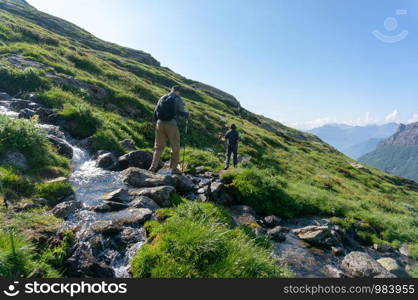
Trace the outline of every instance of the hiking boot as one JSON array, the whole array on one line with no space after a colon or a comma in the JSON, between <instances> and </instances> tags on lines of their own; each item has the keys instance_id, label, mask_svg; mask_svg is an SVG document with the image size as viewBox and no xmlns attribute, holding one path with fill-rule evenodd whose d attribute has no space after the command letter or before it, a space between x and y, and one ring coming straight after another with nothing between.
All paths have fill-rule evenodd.
<instances>
[{"instance_id":1,"label":"hiking boot","mask_svg":"<svg viewBox=\"0 0 418 300\"><path fill-rule=\"evenodd\" d=\"M225 167L224 169L226 172L229 168L230 167Z\"/></svg>"}]
</instances>

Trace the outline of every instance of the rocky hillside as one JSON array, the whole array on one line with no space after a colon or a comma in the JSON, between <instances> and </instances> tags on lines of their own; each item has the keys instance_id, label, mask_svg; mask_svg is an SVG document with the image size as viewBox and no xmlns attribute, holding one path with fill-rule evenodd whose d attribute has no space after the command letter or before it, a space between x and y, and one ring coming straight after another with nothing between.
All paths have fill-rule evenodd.
<instances>
[{"instance_id":1,"label":"rocky hillside","mask_svg":"<svg viewBox=\"0 0 418 300\"><path fill-rule=\"evenodd\" d=\"M382 258L394 260L401 270L415 274L414 265L418 252L416 219L418 215L418 187L416 183L363 166L345 156L313 135L300 132L248 111L232 96L215 88L186 78L164 67L148 54L102 41L74 25L43 13L18 1L0 0L0 93L0 156L1 190L7 207L0 210L0 222L9 226L2 226L0 247L6 262L16 262L9 239L11 230L19 247L19 266L1 261L0 276L125 276L150 277L267 277L292 276L282 262L288 263L295 276L390 276L376 260ZM152 112L157 101L173 85L181 85L183 98L192 115L189 136L183 137L182 144L187 143L186 160L183 166L187 174L180 183L162 175L155 176L143 171L150 158L154 135ZM217 141L228 123L236 123L241 134L240 168L221 174L224 146ZM370 270L355 271L349 268L351 258L365 257L363 266L375 266ZM165 162L169 156L168 149L162 158ZM303 241L308 241L315 248L308 248Z\"/></svg>"},{"instance_id":2,"label":"rocky hillside","mask_svg":"<svg viewBox=\"0 0 418 300\"><path fill-rule=\"evenodd\" d=\"M418 123L414 123L406 125L401 124L395 134L381 142L375 151L367 154L360 158L361 161L394 175L400 176L418 181Z\"/></svg>"}]
</instances>

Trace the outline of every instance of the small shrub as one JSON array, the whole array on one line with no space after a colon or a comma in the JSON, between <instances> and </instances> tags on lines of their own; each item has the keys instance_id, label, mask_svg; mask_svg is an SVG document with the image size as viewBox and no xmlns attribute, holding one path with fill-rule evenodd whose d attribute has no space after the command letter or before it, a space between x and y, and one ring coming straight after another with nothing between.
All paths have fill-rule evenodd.
<instances>
[{"instance_id":1,"label":"small shrub","mask_svg":"<svg viewBox=\"0 0 418 300\"><path fill-rule=\"evenodd\" d=\"M72 187L69 182L63 181L57 181L59 182L46 183L40 184L35 187L35 196L39 198L43 198L49 201L51 206L55 205L61 202L65 198L72 195L74 191L73 191Z\"/></svg>"},{"instance_id":2,"label":"small shrub","mask_svg":"<svg viewBox=\"0 0 418 300\"><path fill-rule=\"evenodd\" d=\"M33 68L27 68L23 70L16 69L7 67L0 67L0 90L2 90L15 95L18 91L27 92L36 91L47 87L48 85L47 81L45 80L43 71L38 70Z\"/></svg>"},{"instance_id":3,"label":"small shrub","mask_svg":"<svg viewBox=\"0 0 418 300\"><path fill-rule=\"evenodd\" d=\"M209 203L186 202L177 207L165 223L149 222L147 226L152 239L151 243L143 246L132 260L132 270L134 277L173 278L245 278L268 277L281 277L290 276L289 272L280 267L270 255L270 251L260 246L240 229L229 230L229 216L225 211Z\"/></svg>"}]
</instances>

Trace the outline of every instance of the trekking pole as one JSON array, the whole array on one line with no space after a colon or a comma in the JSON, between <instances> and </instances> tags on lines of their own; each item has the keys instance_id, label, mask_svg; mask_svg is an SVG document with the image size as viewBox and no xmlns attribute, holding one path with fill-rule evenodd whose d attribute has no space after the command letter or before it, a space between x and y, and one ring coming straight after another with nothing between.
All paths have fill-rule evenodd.
<instances>
[{"instance_id":1,"label":"trekking pole","mask_svg":"<svg viewBox=\"0 0 418 300\"><path fill-rule=\"evenodd\" d=\"M185 165L186 149L187 145L186 145L187 140L188 130L189 119L186 119L185 131L184 138L183 152L182 165L182 169L183 173L185 169Z\"/></svg>"}]
</instances>

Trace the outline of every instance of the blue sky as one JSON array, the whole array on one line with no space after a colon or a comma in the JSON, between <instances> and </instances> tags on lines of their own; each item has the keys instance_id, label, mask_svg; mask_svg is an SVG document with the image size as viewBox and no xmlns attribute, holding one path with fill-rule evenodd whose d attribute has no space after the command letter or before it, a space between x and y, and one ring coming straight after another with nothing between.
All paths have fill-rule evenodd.
<instances>
[{"instance_id":1,"label":"blue sky","mask_svg":"<svg viewBox=\"0 0 418 300\"><path fill-rule=\"evenodd\" d=\"M329 0L231 0L227 1L215 0L122 0L27 0L39 9L70 21L103 39L150 53L164 65L187 77L213 85L235 95L245 108L299 128L306 128L334 122L357 124L380 123L388 121L418 122L418 1L386 0L353 0L349 1ZM372 33L378 29L377 37ZM394 38L400 41L390 43Z\"/></svg>"}]
</instances>

